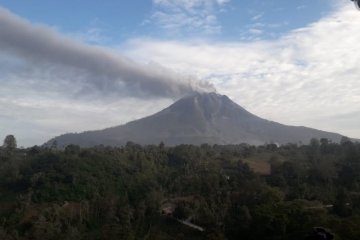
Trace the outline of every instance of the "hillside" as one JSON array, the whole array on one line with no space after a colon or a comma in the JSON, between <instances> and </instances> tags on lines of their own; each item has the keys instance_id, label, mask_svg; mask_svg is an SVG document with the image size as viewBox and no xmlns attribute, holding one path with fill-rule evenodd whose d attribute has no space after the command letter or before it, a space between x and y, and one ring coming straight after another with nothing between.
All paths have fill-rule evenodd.
<instances>
[{"instance_id":1,"label":"hillside","mask_svg":"<svg viewBox=\"0 0 360 240\"><path fill-rule=\"evenodd\" d=\"M163 142L167 145L190 144L234 144L245 143L253 145L259 145L272 142L281 144L292 143L308 143L311 138L327 138L335 142L339 142L342 136L338 134L318 130L305 127L297 127L284 125L279 123L263 119L249 112L234 102L226 96L213 93L197 93L179 100L167 108L155 114L123 125L95 131L89 131L81 133L65 134L50 140L47 144L57 141L58 146L65 146L69 144L76 144L81 146L88 147L101 144L115 146L123 145L129 141L135 142L141 144L156 144Z\"/></svg>"}]
</instances>

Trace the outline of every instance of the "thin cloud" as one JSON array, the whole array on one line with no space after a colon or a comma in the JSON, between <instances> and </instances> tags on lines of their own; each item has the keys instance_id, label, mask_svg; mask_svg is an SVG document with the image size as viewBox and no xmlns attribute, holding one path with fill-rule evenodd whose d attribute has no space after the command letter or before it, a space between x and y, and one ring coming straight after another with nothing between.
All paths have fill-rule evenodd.
<instances>
[{"instance_id":1,"label":"thin cloud","mask_svg":"<svg viewBox=\"0 0 360 240\"><path fill-rule=\"evenodd\" d=\"M254 16L250 19L252 19L252 21L257 21L263 17L264 15L264 13L259 13L261 14L258 14Z\"/></svg>"},{"instance_id":2,"label":"thin cloud","mask_svg":"<svg viewBox=\"0 0 360 240\"><path fill-rule=\"evenodd\" d=\"M298 10L302 10L308 7L306 6L308 5L299 5L301 6L297 6L296 9Z\"/></svg>"},{"instance_id":3,"label":"thin cloud","mask_svg":"<svg viewBox=\"0 0 360 240\"><path fill-rule=\"evenodd\" d=\"M264 32L262 30L254 28L250 28L249 31L249 33L256 35L260 35Z\"/></svg>"},{"instance_id":4,"label":"thin cloud","mask_svg":"<svg viewBox=\"0 0 360 240\"><path fill-rule=\"evenodd\" d=\"M154 7L154 11L151 17L147 22L153 22L163 29L171 33L191 33L212 34L221 33L221 26L218 21L217 14L223 10L225 6L231 0L153 0Z\"/></svg>"}]
</instances>

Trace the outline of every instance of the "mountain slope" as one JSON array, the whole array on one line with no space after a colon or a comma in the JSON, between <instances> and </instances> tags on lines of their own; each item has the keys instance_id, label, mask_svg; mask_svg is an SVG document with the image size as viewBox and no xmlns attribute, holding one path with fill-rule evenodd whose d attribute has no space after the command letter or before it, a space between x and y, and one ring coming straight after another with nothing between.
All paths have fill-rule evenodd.
<instances>
[{"instance_id":1,"label":"mountain slope","mask_svg":"<svg viewBox=\"0 0 360 240\"><path fill-rule=\"evenodd\" d=\"M299 127L289 126L270 121L257 117L232 101L226 96L213 93L198 93L181 99L165 109L153 115L123 125L96 131L90 131L77 134L66 134L55 138L46 143L50 145L55 139L60 147L70 144L76 144L86 147L102 144L115 146L124 144L128 141L132 141L140 144L157 144L162 141L168 145L187 144L200 144L204 143L215 144L231 144L246 143L256 145L273 142L282 144L303 142L308 143L311 138L327 138L335 142L339 142L342 136L337 134L304 127Z\"/></svg>"}]
</instances>

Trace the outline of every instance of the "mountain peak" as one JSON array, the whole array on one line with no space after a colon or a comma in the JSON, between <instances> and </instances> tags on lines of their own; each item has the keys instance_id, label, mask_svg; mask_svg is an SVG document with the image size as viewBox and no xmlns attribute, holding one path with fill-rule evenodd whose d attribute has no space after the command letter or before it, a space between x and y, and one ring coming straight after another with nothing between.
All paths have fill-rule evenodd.
<instances>
[{"instance_id":1,"label":"mountain peak","mask_svg":"<svg viewBox=\"0 0 360 240\"><path fill-rule=\"evenodd\" d=\"M184 97L183 98L183 99L190 98L194 98L211 99L222 99L222 98L231 100L225 95L218 94L217 92L194 92Z\"/></svg>"},{"instance_id":2,"label":"mountain peak","mask_svg":"<svg viewBox=\"0 0 360 240\"><path fill-rule=\"evenodd\" d=\"M217 93L213 92L209 92L203 93L196 92L179 100L164 110L176 112L183 116L192 115L202 116L206 119L209 120L216 116L225 117L232 117L235 115L240 115L249 117L254 116L243 108L234 102L229 98L225 95L221 95Z\"/></svg>"},{"instance_id":3,"label":"mountain peak","mask_svg":"<svg viewBox=\"0 0 360 240\"><path fill-rule=\"evenodd\" d=\"M219 106L221 104L233 104L237 105L225 95L221 95L217 93L213 92L196 92L192 94L184 97L179 100L172 105L177 105L187 103L191 103L191 102L195 104L200 105L205 108L210 108L215 106Z\"/></svg>"}]
</instances>

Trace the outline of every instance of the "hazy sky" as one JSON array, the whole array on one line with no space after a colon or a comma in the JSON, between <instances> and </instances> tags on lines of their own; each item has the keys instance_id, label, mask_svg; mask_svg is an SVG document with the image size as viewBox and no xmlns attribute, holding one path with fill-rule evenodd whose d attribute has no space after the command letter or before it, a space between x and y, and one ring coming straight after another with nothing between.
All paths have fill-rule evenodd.
<instances>
[{"instance_id":1,"label":"hazy sky","mask_svg":"<svg viewBox=\"0 0 360 240\"><path fill-rule=\"evenodd\" d=\"M41 144L50 138L68 132L77 132L114 126L157 112L182 96L193 91L214 91L227 95L239 104L258 116L286 124L306 126L360 138L360 44L360 11L357 11L350 0L301 0L297 1L281 0L126 0L118 1L112 0L96 1L74 0L51 1L45 0L0 0L0 138L14 133L20 146Z\"/></svg>"}]
</instances>

